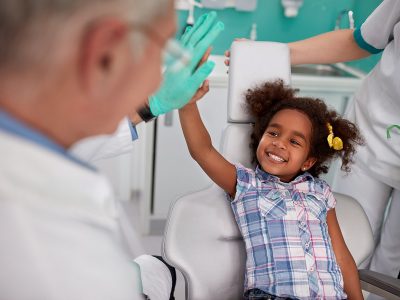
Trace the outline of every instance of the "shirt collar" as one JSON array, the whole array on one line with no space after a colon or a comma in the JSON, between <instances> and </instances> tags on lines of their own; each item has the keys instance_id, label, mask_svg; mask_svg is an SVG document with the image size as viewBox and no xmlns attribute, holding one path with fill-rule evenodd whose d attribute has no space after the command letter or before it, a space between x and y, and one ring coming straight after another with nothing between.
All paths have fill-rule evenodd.
<instances>
[{"instance_id":1,"label":"shirt collar","mask_svg":"<svg viewBox=\"0 0 400 300\"><path fill-rule=\"evenodd\" d=\"M257 177L261 179L261 181L275 182L276 183L285 186L292 186L308 181L314 181L314 178L310 173L306 172L299 174L296 178L291 181L287 183L286 182L282 182L277 176L270 174L264 171L260 166L261 165L257 165L256 169L256 173Z\"/></svg>"},{"instance_id":2,"label":"shirt collar","mask_svg":"<svg viewBox=\"0 0 400 300\"><path fill-rule=\"evenodd\" d=\"M52 140L41 133L13 117L11 115L0 109L0 129L8 133L12 134L29 141L37 144L47 149L62 155L68 159L83 166L92 170L96 170L93 167L71 155L67 150Z\"/></svg>"}]
</instances>

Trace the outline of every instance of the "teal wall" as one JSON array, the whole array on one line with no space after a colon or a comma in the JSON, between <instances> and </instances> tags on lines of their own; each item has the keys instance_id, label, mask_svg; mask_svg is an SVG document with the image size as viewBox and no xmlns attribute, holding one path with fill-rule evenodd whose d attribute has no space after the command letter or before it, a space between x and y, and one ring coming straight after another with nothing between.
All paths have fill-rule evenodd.
<instances>
[{"instance_id":1,"label":"teal wall","mask_svg":"<svg viewBox=\"0 0 400 300\"><path fill-rule=\"evenodd\" d=\"M213 54L222 54L230 45L234 38L241 37L249 38L251 27L253 23L257 23L257 40L263 40L283 42L288 42L306 38L328 31L333 30L338 13L343 9L348 8L353 10L356 23L358 27L376 6L378 6L381 0L304 0L304 5L300 8L299 15L295 18L289 19L284 17L280 0L258 0L258 6L255 12L238 12L234 8L230 8L218 11L219 18L225 23L225 30L218 39L213 50ZM380 56L375 56L362 60L349 63L353 66L368 72L375 64ZM178 12L180 32L186 23L187 12ZM196 18L209 10L196 8L195 15ZM348 27L348 22L345 16L342 20L342 27Z\"/></svg>"}]
</instances>

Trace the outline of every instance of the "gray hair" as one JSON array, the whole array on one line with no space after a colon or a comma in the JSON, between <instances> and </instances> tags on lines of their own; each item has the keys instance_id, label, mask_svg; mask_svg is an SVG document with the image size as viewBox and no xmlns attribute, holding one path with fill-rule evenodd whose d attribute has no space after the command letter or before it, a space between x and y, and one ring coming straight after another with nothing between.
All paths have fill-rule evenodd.
<instances>
[{"instance_id":1,"label":"gray hair","mask_svg":"<svg viewBox=\"0 0 400 300\"><path fill-rule=\"evenodd\" d=\"M102 16L109 15L119 15L127 20L145 25L152 22L166 10L168 0L1 0L0 9L0 68L3 72L6 67L16 68L47 59L55 48L54 46L62 40L62 36L79 29Z\"/></svg>"}]
</instances>

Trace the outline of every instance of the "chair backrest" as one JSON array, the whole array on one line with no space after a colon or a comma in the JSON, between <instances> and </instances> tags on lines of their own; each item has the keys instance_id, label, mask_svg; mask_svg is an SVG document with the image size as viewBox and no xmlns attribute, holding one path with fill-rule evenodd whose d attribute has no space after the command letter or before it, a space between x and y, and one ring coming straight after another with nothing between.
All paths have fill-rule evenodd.
<instances>
[{"instance_id":1,"label":"chair backrest","mask_svg":"<svg viewBox=\"0 0 400 300\"><path fill-rule=\"evenodd\" d=\"M225 193L218 186L214 185L209 188L180 198L171 206L166 226L163 243L163 257L172 265L182 272L186 283L186 299L195 300L229 300L242 299L244 280L246 254L244 244ZM240 163L250 168L251 164L249 141L251 127L251 119L243 108L244 103L243 96L247 89L263 81L280 78L290 84L290 70L289 51L286 45L277 43L259 42L236 42L232 45L228 102L228 118L229 124L224 132L221 145L221 152L230 161ZM367 218L359 204L354 199L337 193L337 215L347 244L357 263L363 262L372 250L372 235Z\"/></svg>"}]
</instances>

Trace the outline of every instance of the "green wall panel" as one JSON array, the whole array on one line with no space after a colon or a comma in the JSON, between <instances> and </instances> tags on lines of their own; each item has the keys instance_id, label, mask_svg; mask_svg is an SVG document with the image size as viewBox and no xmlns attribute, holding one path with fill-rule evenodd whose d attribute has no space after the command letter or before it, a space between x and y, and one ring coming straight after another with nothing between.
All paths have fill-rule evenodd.
<instances>
[{"instance_id":1,"label":"green wall panel","mask_svg":"<svg viewBox=\"0 0 400 300\"><path fill-rule=\"evenodd\" d=\"M306 38L329 31L334 29L336 19L340 11L344 9L353 9L356 26L361 24L374 8L380 4L381 0L304 0L304 4L300 9L298 17L292 18L284 18L282 5L280 0L258 0L258 6L255 12L238 12L233 7L218 11L219 18L225 23L226 28L219 38L214 46L213 54L222 54L230 45L235 38L240 37L249 38L251 29L253 23L257 24L257 40L288 42ZM374 66L379 58L379 55L351 63L352 66L368 71ZM178 14L179 28L180 33L186 24L187 12L181 10ZM209 11L206 9L195 9L195 19L203 13ZM347 15L342 18L341 28L348 27Z\"/></svg>"}]
</instances>

